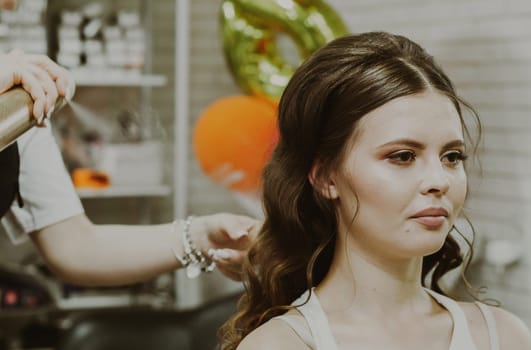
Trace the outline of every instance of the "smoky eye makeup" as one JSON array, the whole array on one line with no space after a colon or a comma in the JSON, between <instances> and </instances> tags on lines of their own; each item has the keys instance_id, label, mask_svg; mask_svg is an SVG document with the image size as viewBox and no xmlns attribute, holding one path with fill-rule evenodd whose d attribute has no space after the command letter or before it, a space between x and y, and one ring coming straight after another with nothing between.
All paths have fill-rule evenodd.
<instances>
[{"instance_id":1,"label":"smoky eye makeup","mask_svg":"<svg viewBox=\"0 0 531 350\"><path fill-rule=\"evenodd\" d=\"M411 150L398 150L400 151L395 151L387 154L384 159L386 159L393 163L400 164L405 164L413 162L416 159L417 155L415 151Z\"/></svg>"},{"instance_id":2,"label":"smoky eye makeup","mask_svg":"<svg viewBox=\"0 0 531 350\"><path fill-rule=\"evenodd\" d=\"M447 162L448 163L453 164L457 164L461 162L463 162L467 160L468 156L463 150L452 150L445 152L441 157L442 160Z\"/></svg>"}]
</instances>

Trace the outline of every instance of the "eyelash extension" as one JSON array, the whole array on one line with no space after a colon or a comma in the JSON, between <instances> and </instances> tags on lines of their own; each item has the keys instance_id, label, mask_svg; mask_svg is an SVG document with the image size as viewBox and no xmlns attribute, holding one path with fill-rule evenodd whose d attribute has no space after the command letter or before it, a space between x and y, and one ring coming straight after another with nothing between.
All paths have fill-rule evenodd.
<instances>
[{"instance_id":1,"label":"eyelash extension","mask_svg":"<svg viewBox=\"0 0 531 350\"><path fill-rule=\"evenodd\" d=\"M465 161L468 159L468 155L467 154L460 151L452 151L442 155L446 157L450 155L455 155L459 161Z\"/></svg>"},{"instance_id":2,"label":"eyelash extension","mask_svg":"<svg viewBox=\"0 0 531 350\"><path fill-rule=\"evenodd\" d=\"M410 162L416 159L417 156L415 152L408 150L402 150L404 151L400 151L393 153L389 154L386 158L392 161L404 163ZM468 158L468 155L460 151L451 151L446 153L441 157L455 156L457 161L465 162ZM402 156L408 156L411 158L407 160L403 160L399 158Z\"/></svg>"},{"instance_id":3,"label":"eyelash extension","mask_svg":"<svg viewBox=\"0 0 531 350\"><path fill-rule=\"evenodd\" d=\"M468 154L462 153L460 153L459 158L460 156L460 160L465 161L469 158Z\"/></svg>"},{"instance_id":4,"label":"eyelash extension","mask_svg":"<svg viewBox=\"0 0 531 350\"><path fill-rule=\"evenodd\" d=\"M392 161L401 162L409 162L416 159L417 156L415 152L410 150L402 150L390 154L386 156L386 158ZM410 159L408 160L403 160L399 159L399 158L404 155L410 156Z\"/></svg>"}]
</instances>

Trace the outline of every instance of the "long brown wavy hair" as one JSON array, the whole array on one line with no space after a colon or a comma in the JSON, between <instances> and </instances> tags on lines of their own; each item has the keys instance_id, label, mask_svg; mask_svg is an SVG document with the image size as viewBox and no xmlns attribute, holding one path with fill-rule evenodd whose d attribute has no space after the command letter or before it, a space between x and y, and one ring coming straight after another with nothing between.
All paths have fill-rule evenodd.
<instances>
[{"instance_id":1,"label":"long brown wavy hair","mask_svg":"<svg viewBox=\"0 0 531 350\"><path fill-rule=\"evenodd\" d=\"M417 44L402 36L381 32L369 32L336 39L317 51L300 66L291 79L284 92L279 105L279 124L280 139L263 174L263 204L265 212L265 222L244 263L243 280L247 291L240 300L237 313L219 330L222 350L235 349L244 336L271 318L291 308L290 304L306 290L320 283L328 271L332 260L338 227L338 219L333 202L322 195L309 182L308 175L313 165L318 162L321 176L326 176L342 159L359 121L364 115L394 99L432 89L447 96L458 111L467 140L471 141L472 137L465 123L462 113L463 106L470 110L480 134L479 119L471 107L457 96L451 81L429 54ZM441 277L449 271L467 262L456 240L449 233L441 250L423 258L422 283L440 293L444 293L439 284Z\"/></svg>"}]
</instances>

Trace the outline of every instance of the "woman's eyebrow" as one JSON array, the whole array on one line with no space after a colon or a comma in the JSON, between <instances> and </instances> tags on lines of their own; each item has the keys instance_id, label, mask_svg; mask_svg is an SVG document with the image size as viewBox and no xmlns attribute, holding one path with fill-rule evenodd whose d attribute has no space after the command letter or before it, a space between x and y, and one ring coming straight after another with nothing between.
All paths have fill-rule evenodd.
<instances>
[{"instance_id":1,"label":"woman's eyebrow","mask_svg":"<svg viewBox=\"0 0 531 350\"><path fill-rule=\"evenodd\" d=\"M380 148L397 145L406 146L413 148L422 149L426 148L426 146L418 141L412 139L404 138L403 139L399 139L388 142L381 145L377 148Z\"/></svg>"},{"instance_id":2,"label":"woman's eyebrow","mask_svg":"<svg viewBox=\"0 0 531 350\"><path fill-rule=\"evenodd\" d=\"M399 139L388 142L381 145L377 148L380 148L397 145L406 146L413 148L420 149L422 150L426 148L426 145L416 140L412 139L405 138L403 139ZM456 139L448 142L442 147L445 149L465 147L464 141L460 139Z\"/></svg>"},{"instance_id":3,"label":"woman's eyebrow","mask_svg":"<svg viewBox=\"0 0 531 350\"><path fill-rule=\"evenodd\" d=\"M445 144L443 148L445 149L456 148L463 148L465 147L465 143L463 140L457 139L459 140L454 140L449 142Z\"/></svg>"}]
</instances>

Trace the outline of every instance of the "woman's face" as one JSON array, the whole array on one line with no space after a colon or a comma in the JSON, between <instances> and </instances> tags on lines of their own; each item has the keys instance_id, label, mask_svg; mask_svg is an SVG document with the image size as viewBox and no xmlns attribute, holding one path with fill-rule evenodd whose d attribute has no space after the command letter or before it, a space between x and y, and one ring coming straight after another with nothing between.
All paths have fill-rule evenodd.
<instances>
[{"instance_id":1,"label":"woman's face","mask_svg":"<svg viewBox=\"0 0 531 350\"><path fill-rule=\"evenodd\" d=\"M466 157L462 126L458 113L450 100L442 94L429 91L423 93L397 98L369 113L361 119L357 134L342 163L341 169L333 175L332 181L338 196L337 200L340 216L340 228L351 235L347 242L360 252L383 254L388 257L403 258L428 255L440 249L463 205L466 196L467 180L462 160Z\"/></svg>"}]
</instances>

